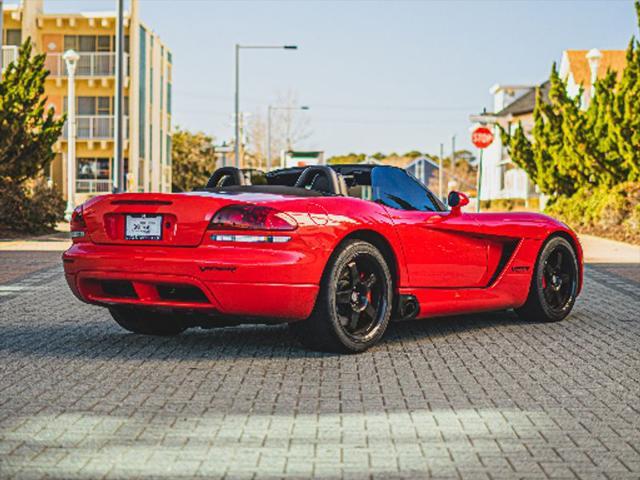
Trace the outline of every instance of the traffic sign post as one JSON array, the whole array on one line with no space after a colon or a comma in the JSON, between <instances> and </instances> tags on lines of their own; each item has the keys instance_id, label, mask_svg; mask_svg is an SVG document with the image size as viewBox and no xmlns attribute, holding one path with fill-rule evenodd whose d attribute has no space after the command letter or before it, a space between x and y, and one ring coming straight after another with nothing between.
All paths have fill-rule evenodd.
<instances>
[{"instance_id":1,"label":"traffic sign post","mask_svg":"<svg viewBox=\"0 0 640 480\"><path fill-rule=\"evenodd\" d=\"M477 182L477 197L476 212L480 213L481 193L482 170L483 158L483 150L493 143L494 137L493 132L488 128L484 126L479 126L472 131L472 142L479 150L479 158Z\"/></svg>"}]
</instances>

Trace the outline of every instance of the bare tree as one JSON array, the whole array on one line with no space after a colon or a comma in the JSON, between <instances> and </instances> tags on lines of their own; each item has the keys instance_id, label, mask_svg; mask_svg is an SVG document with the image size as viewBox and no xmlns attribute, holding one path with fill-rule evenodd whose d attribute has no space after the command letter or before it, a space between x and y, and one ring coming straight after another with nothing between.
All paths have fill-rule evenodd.
<instances>
[{"instance_id":1,"label":"bare tree","mask_svg":"<svg viewBox=\"0 0 640 480\"><path fill-rule=\"evenodd\" d=\"M310 137L312 133L308 116L302 111L295 92L289 91L278 95L276 101L271 104L271 150L273 166L278 166L280 162L280 155L283 150L291 150L295 148L296 144ZM253 115L247 129L248 150L246 160L248 164L257 168L265 168L268 154L268 112L263 112Z\"/></svg>"}]
</instances>

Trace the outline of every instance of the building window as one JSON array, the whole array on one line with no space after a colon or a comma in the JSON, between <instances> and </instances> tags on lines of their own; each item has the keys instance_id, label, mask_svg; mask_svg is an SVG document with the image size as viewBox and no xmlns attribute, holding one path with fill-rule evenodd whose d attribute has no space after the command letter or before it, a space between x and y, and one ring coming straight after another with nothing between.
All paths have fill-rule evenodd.
<instances>
[{"instance_id":1,"label":"building window","mask_svg":"<svg viewBox=\"0 0 640 480\"><path fill-rule=\"evenodd\" d=\"M11 46L20 46L22 42L22 35L20 29L6 29L5 44Z\"/></svg>"},{"instance_id":2,"label":"building window","mask_svg":"<svg viewBox=\"0 0 640 480\"><path fill-rule=\"evenodd\" d=\"M64 35L64 51L71 49L75 50L79 52L96 52L96 36L92 35Z\"/></svg>"},{"instance_id":3,"label":"building window","mask_svg":"<svg viewBox=\"0 0 640 480\"><path fill-rule=\"evenodd\" d=\"M172 162L171 154L172 142L171 144L172 139L170 134L166 134L166 162L168 166L171 166Z\"/></svg>"},{"instance_id":4,"label":"building window","mask_svg":"<svg viewBox=\"0 0 640 480\"><path fill-rule=\"evenodd\" d=\"M112 181L110 177L110 167L112 162L112 158L99 158L81 157L77 159L77 167L76 190L79 193L90 193L94 194L111 192L112 187Z\"/></svg>"},{"instance_id":5,"label":"building window","mask_svg":"<svg viewBox=\"0 0 640 480\"><path fill-rule=\"evenodd\" d=\"M172 93L172 85L171 83L167 83L167 102L166 109L169 114L171 114L171 107L172 101L171 103L172 97L171 99Z\"/></svg>"},{"instance_id":6,"label":"building window","mask_svg":"<svg viewBox=\"0 0 640 480\"><path fill-rule=\"evenodd\" d=\"M112 46L112 37L104 35L102 35L97 37L97 50L100 52L109 52L115 50L115 44L113 44L113 49Z\"/></svg>"},{"instance_id":7,"label":"building window","mask_svg":"<svg viewBox=\"0 0 640 480\"><path fill-rule=\"evenodd\" d=\"M110 166L112 159L110 158L89 158L84 157L78 158L77 167L77 179L91 180L89 179L97 180L99 179L106 180L110 179Z\"/></svg>"},{"instance_id":8,"label":"building window","mask_svg":"<svg viewBox=\"0 0 640 480\"><path fill-rule=\"evenodd\" d=\"M76 99L76 114L82 116L110 116L115 114L115 98L106 96L78 96ZM125 96L123 100L123 112L125 116L129 116L129 97ZM63 111L66 113L68 109L68 97L64 97Z\"/></svg>"},{"instance_id":9,"label":"building window","mask_svg":"<svg viewBox=\"0 0 640 480\"><path fill-rule=\"evenodd\" d=\"M64 50L73 49L79 52L101 52L106 53L111 52L115 52L115 36L111 35L64 35ZM129 36L125 34L124 41L124 50L127 54L129 51Z\"/></svg>"}]
</instances>

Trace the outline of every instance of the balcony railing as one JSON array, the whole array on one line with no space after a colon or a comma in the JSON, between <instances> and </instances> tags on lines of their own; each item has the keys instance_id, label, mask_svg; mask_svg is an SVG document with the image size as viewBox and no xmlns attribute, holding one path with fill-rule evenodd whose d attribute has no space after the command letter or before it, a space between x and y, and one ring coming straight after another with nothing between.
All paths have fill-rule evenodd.
<instances>
[{"instance_id":1,"label":"balcony railing","mask_svg":"<svg viewBox=\"0 0 640 480\"><path fill-rule=\"evenodd\" d=\"M110 115L78 115L76 118L76 138L87 140L108 140L114 138L114 116ZM123 130L125 139L129 139L129 119L126 115L123 119ZM68 120L65 124L62 136L62 140L66 140L68 135Z\"/></svg>"},{"instance_id":2,"label":"balcony railing","mask_svg":"<svg viewBox=\"0 0 640 480\"><path fill-rule=\"evenodd\" d=\"M2 56L2 63L1 63L3 72L7 67L7 66L18 58L18 46L2 46L1 52Z\"/></svg>"},{"instance_id":3,"label":"balcony railing","mask_svg":"<svg viewBox=\"0 0 640 480\"><path fill-rule=\"evenodd\" d=\"M76 179L76 193L110 193L112 190L112 180L98 179Z\"/></svg>"},{"instance_id":4,"label":"balcony railing","mask_svg":"<svg viewBox=\"0 0 640 480\"><path fill-rule=\"evenodd\" d=\"M79 52L79 58L76 69L76 77L96 77L115 76L116 57L114 52ZM48 53L45 62L45 67L49 70L52 77L64 77L68 76L66 65L62 53ZM129 55L125 54L123 59L124 69L124 76L128 76L128 61Z\"/></svg>"}]
</instances>

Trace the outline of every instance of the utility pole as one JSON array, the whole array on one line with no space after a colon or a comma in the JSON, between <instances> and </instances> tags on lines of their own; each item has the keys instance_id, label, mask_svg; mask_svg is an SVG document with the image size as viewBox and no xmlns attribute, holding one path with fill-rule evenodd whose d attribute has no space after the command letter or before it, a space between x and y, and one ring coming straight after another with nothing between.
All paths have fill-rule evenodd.
<instances>
[{"instance_id":1,"label":"utility pole","mask_svg":"<svg viewBox=\"0 0 640 480\"><path fill-rule=\"evenodd\" d=\"M116 35L116 62L115 67L116 79L115 83L114 134L114 154L113 190L117 193L126 191L126 187L124 167L123 142L123 71L124 43L123 26L124 22L123 15L123 0L117 0Z\"/></svg>"},{"instance_id":2,"label":"utility pole","mask_svg":"<svg viewBox=\"0 0 640 480\"><path fill-rule=\"evenodd\" d=\"M444 144L440 143L439 169L438 179L439 183L439 197L442 201L443 197L443 164L444 148Z\"/></svg>"},{"instance_id":3,"label":"utility pole","mask_svg":"<svg viewBox=\"0 0 640 480\"><path fill-rule=\"evenodd\" d=\"M482 180L483 158L483 154L484 148L481 148L479 154L478 174L477 177L477 198L476 213L479 213L481 208L481 194Z\"/></svg>"},{"instance_id":4,"label":"utility pole","mask_svg":"<svg viewBox=\"0 0 640 480\"><path fill-rule=\"evenodd\" d=\"M451 142L452 142L451 147L451 155L450 176L450 182L453 181L455 174L454 176L455 162L455 149L456 137L455 133L452 137Z\"/></svg>"},{"instance_id":5,"label":"utility pole","mask_svg":"<svg viewBox=\"0 0 640 480\"><path fill-rule=\"evenodd\" d=\"M240 132L239 91L240 86L239 73L240 45L236 43L235 48L235 83L234 106L234 133L235 167L239 169L241 165L240 154Z\"/></svg>"},{"instance_id":6,"label":"utility pole","mask_svg":"<svg viewBox=\"0 0 640 480\"><path fill-rule=\"evenodd\" d=\"M244 112L239 112L239 119L237 123L238 127L238 141L237 152L239 152L240 165L242 165L244 158L244 142L245 128L244 121L245 119ZM237 168L241 168L238 165Z\"/></svg>"},{"instance_id":7,"label":"utility pole","mask_svg":"<svg viewBox=\"0 0 640 480\"><path fill-rule=\"evenodd\" d=\"M305 111L309 110L309 106L304 105L299 107L283 106L278 106L268 105L267 126L267 171L271 171L272 161L272 152L271 148L272 136L272 112L278 110L286 111L288 115L291 115L294 110L301 110ZM291 124L291 116L287 117L287 131L286 135L287 151L291 150L292 145L290 132Z\"/></svg>"},{"instance_id":8,"label":"utility pole","mask_svg":"<svg viewBox=\"0 0 640 480\"><path fill-rule=\"evenodd\" d=\"M267 127L267 163L266 167L268 173L271 169L272 165L272 148L271 144L272 140L272 133L271 118L272 106L268 104Z\"/></svg>"}]
</instances>

